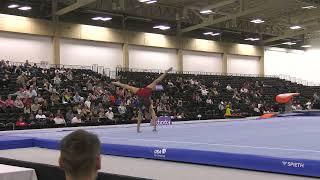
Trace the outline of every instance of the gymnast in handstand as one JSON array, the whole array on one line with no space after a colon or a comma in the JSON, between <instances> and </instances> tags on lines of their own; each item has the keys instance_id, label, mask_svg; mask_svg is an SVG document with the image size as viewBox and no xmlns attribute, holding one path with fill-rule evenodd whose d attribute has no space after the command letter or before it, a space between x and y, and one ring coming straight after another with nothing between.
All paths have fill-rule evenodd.
<instances>
[{"instance_id":1,"label":"gymnast in handstand","mask_svg":"<svg viewBox=\"0 0 320 180\"><path fill-rule=\"evenodd\" d=\"M152 92L156 90L157 84L159 84L166 76L168 72L172 71L172 67L167 70L160 76L150 84L147 86L143 88L139 88L135 87L125 84L123 84L119 82L113 82L111 83L115 85L128 90L137 95L139 100L139 110L137 126L137 132L140 133L140 126L143 116L143 110L147 110L151 116L151 125L153 125L153 131L157 131L157 117L153 107L151 98Z\"/></svg>"}]
</instances>

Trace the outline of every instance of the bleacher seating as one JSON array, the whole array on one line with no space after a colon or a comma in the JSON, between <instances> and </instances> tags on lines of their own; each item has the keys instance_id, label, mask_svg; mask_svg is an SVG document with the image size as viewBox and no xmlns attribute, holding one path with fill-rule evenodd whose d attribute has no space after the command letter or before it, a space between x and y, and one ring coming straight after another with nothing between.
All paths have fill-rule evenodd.
<instances>
[{"instance_id":1,"label":"bleacher seating","mask_svg":"<svg viewBox=\"0 0 320 180\"><path fill-rule=\"evenodd\" d=\"M0 80L7 74L10 76L6 86L0 86L0 95L4 100L11 94L16 94L22 86L26 91L32 84L31 78L36 77L36 84L32 85L37 88L37 93L41 95L45 101L42 105L42 109L48 118L44 121L29 119L30 114L23 114L22 109L13 108L0 111L0 129L13 129L19 116L23 116L31 126L21 127L17 128L31 128L58 127L68 125L77 125L70 123L70 119L65 125L55 125L48 117L52 114L62 113L66 117L67 110L73 110L75 114L78 113L82 114L83 125L92 125L122 123L134 123L137 116L137 108L134 103L135 99L133 95L126 91L121 95L120 90L110 84L111 78L90 70L82 69L67 69L51 68L47 69L25 65L18 66L12 65L7 67L1 64ZM177 120L211 119L224 117L224 110L219 108L219 104L223 103L224 109L229 103L234 113L238 116L250 116L262 114L265 111L279 111L279 106L275 103L274 99L277 94L291 92L298 92L302 94L295 99L298 104L304 105L308 100L312 99L314 92L320 91L320 87L309 87L272 77L247 77L224 75L203 75L176 73L171 73L162 83L165 91L159 92L155 92L153 98L156 111L158 115L164 115L171 116ZM158 73L133 71L129 69L123 69L119 68L117 72L117 79L124 83L128 83L140 87L144 87L160 74ZM58 103L52 104L51 96L56 93L45 88L44 84L46 80L51 83L58 94L59 99ZM84 107L84 102L88 96L95 98L91 98L92 107L88 108L89 112L83 113ZM108 120L104 113L111 106L115 115L114 121ZM126 115L120 115L116 109L122 101L127 109ZM22 74L26 74L27 80L24 85L17 84L17 80ZM75 102L71 99L77 91L83 99L82 103ZM59 74L62 81L60 85L54 85L54 77ZM70 101L64 99L63 96L70 93ZM244 87L249 91L243 94L239 90ZM254 112L254 107L259 107L260 113ZM226 88L227 84L231 86L233 90L229 91ZM238 93L238 99L234 97L235 89ZM217 95L212 92L216 89L219 94ZM205 102L209 99L212 99L212 103ZM92 88L88 89L88 84L92 84ZM103 101L104 97L108 101Z\"/></svg>"}]
</instances>

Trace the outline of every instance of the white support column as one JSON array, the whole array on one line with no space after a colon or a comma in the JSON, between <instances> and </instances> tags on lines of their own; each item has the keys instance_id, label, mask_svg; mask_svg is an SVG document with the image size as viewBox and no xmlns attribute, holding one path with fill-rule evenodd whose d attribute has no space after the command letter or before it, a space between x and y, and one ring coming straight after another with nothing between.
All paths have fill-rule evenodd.
<instances>
[{"instance_id":1,"label":"white support column","mask_svg":"<svg viewBox=\"0 0 320 180\"><path fill-rule=\"evenodd\" d=\"M224 53L222 57L222 73L223 75L227 75L228 71L228 54L226 53Z\"/></svg>"}]
</instances>

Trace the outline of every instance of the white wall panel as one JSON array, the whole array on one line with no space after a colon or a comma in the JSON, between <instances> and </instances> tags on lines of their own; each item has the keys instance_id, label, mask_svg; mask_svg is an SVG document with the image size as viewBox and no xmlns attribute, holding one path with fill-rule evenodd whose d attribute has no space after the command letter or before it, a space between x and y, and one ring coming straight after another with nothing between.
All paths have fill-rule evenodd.
<instances>
[{"instance_id":1,"label":"white wall panel","mask_svg":"<svg viewBox=\"0 0 320 180\"><path fill-rule=\"evenodd\" d=\"M183 51L183 70L186 71L206 72L212 72L221 73L222 71L222 54L212 53L199 52L191 51Z\"/></svg>"},{"instance_id":2,"label":"white wall panel","mask_svg":"<svg viewBox=\"0 0 320 180\"><path fill-rule=\"evenodd\" d=\"M3 59L16 62L25 62L26 59L32 62L38 63L42 61L46 61L52 65L53 61L52 38L48 37L22 34L10 33L0 32L0 59Z\"/></svg>"},{"instance_id":3,"label":"white wall panel","mask_svg":"<svg viewBox=\"0 0 320 180\"><path fill-rule=\"evenodd\" d=\"M122 47L120 44L106 43L89 41L81 40L65 39L61 39L60 43L60 60L61 64L72 65L89 65L97 64L104 67L109 68L114 71L117 66L123 66L123 60Z\"/></svg>"},{"instance_id":4,"label":"white wall panel","mask_svg":"<svg viewBox=\"0 0 320 180\"><path fill-rule=\"evenodd\" d=\"M299 63L299 62L303 56L304 53L299 52L295 52L289 51L285 49L281 49L271 48L270 50L266 50L265 53L265 74L268 75L288 75L296 77L300 76L301 72L300 73L301 68L298 66L303 65Z\"/></svg>"},{"instance_id":5,"label":"white wall panel","mask_svg":"<svg viewBox=\"0 0 320 180\"><path fill-rule=\"evenodd\" d=\"M134 46L129 46L129 67L131 68L146 69L166 69L172 66L174 70L177 70L178 64L178 60L177 51L174 49L154 48L150 47Z\"/></svg>"},{"instance_id":6,"label":"white wall panel","mask_svg":"<svg viewBox=\"0 0 320 180\"><path fill-rule=\"evenodd\" d=\"M320 51L320 39L314 39L311 43L313 47L306 51L292 50L277 48L267 48L265 51L265 75L288 75L292 77L296 78L310 82L316 83L320 83L320 73L319 69L320 65L319 57Z\"/></svg>"},{"instance_id":7,"label":"white wall panel","mask_svg":"<svg viewBox=\"0 0 320 180\"><path fill-rule=\"evenodd\" d=\"M259 57L245 56L228 55L228 61L227 59L228 66L227 71L228 73L247 74L260 74L260 62Z\"/></svg>"}]
</instances>

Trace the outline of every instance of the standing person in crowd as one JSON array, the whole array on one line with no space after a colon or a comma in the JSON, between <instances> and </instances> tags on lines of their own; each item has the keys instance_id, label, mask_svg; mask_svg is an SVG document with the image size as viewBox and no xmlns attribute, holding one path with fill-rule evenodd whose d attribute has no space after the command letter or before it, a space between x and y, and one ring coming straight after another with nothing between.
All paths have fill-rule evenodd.
<instances>
[{"instance_id":1,"label":"standing person in crowd","mask_svg":"<svg viewBox=\"0 0 320 180\"><path fill-rule=\"evenodd\" d=\"M87 132L83 130L78 130L71 133L62 139L60 146L60 151L59 164L60 168L65 171L66 180L95 180L98 174L98 170L101 169L101 160L100 151L101 145L100 141L97 136L91 133Z\"/></svg>"},{"instance_id":2,"label":"standing person in crowd","mask_svg":"<svg viewBox=\"0 0 320 180\"><path fill-rule=\"evenodd\" d=\"M137 126L137 131L138 133L141 132L140 129L140 125L142 121L142 115L144 110L147 110L152 117L151 124L154 126L153 131L156 131L157 123L157 117L152 104L151 98L152 92L156 90L156 86L166 77L168 72L172 71L172 67L165 71L165 73L160 76L150 84L147 86L143 88L139 88L135 87L125 84L123 84L119 82L111 82L116 86L118 86L122 88L126 89L130 91L138 96L140 100L139 99L140 104L139 111L139 116Z\"/></svg>"}]
</instances>

